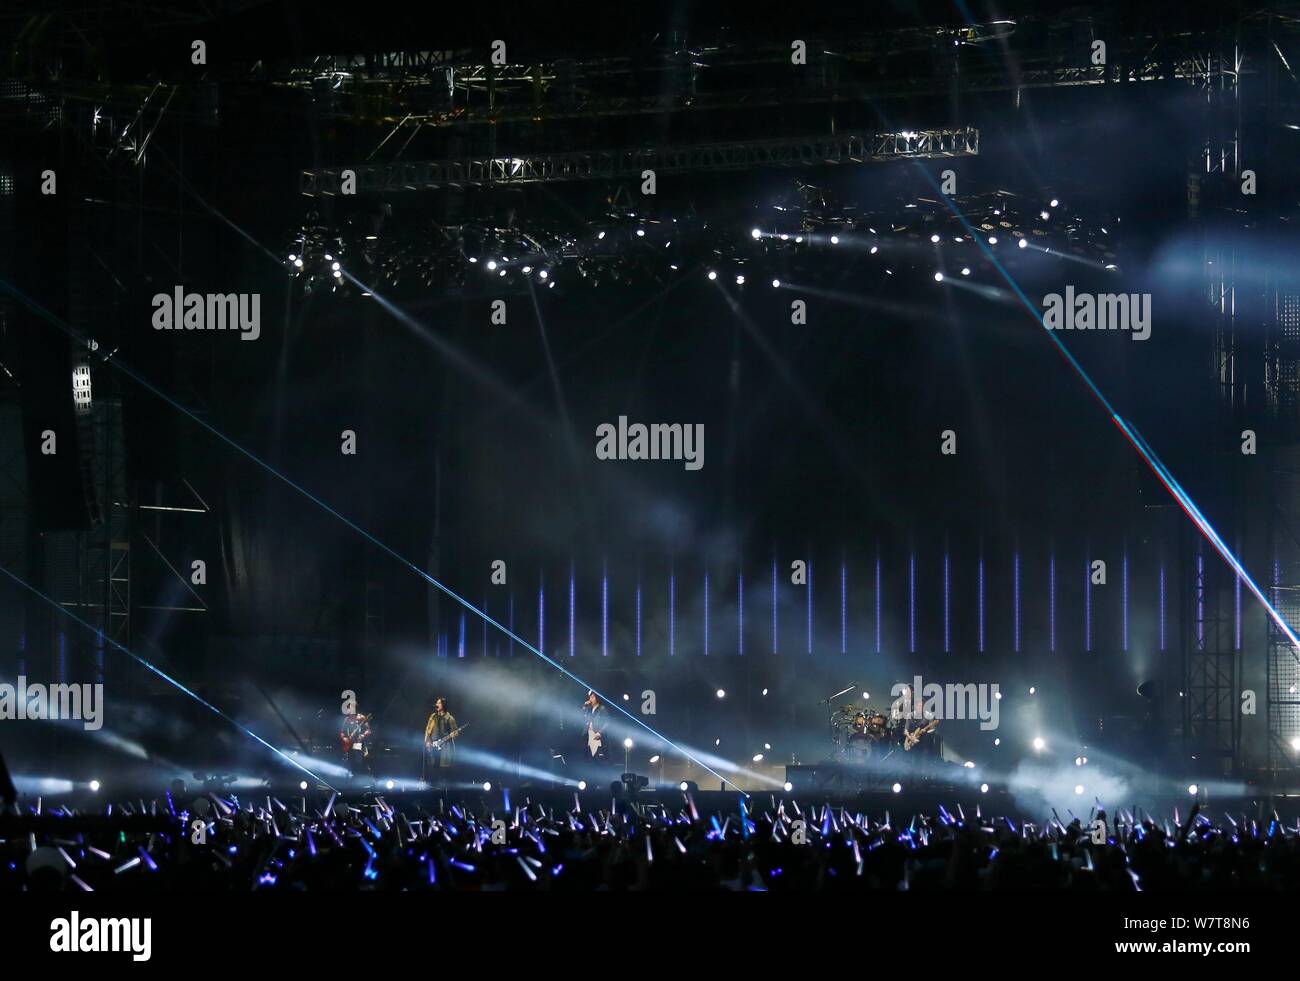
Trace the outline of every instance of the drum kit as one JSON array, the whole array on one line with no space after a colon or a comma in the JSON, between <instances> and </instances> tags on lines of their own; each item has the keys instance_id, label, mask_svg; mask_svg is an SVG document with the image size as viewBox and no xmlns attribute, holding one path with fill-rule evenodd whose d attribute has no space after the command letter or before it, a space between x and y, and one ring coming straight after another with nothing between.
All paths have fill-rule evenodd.
<instances>
[{"instance_id":1,"label":"drum kit","mask_svg":"<svg viewBox=\"0 0 1300 981\"><path fill-rule=\"evenodd\" d=\"M874 757L898 744L901 739L901 728L885 714L863 707L852 705L835 707L829 718L831 738L836 747L836 754L847 761L864 760Z\"/></svg>"}]
</instances>

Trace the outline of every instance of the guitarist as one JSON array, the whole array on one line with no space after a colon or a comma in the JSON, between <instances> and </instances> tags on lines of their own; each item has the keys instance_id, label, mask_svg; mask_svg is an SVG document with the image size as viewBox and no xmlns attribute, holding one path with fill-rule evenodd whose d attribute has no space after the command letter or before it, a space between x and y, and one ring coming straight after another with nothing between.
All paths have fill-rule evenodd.
<instances>
[{"instance_id":1,"label":"guitarist","mask_svg":"<svg viewBox=\"0 0 1300 981\"><path fill-rule=\"evenodd\" d=\"M359 713L345 715L340 737L346 763L352 777L358 777L363 770L373 778L370 755L370 743L372 735L371 716Z\"/></svg>"},{"instance_id":2,"label":"guitarist","mask_svg":"<svg viewBox=\"0 0 1300 981\"><path fill-rule=\"evenodd\" d=\"M445 770L455 766L455 738L458 725L454 716L448 709L446 699L440 696L435 701L434 712L429 716L424 735L425 759L425 769ZM434 741L442 741L437 746Z\"/></svg>"}]
</instances>

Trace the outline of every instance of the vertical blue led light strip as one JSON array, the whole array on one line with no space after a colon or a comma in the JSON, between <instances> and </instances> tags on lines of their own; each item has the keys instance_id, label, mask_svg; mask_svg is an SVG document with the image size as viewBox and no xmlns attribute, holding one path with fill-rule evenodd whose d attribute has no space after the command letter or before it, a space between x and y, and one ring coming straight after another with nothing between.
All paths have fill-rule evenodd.
<instances>
[{"instance_id":1,"label":"vertical blue led light strip","mask_svg":"<svg viewBox=\"0 0 1300 981\"><path fill-rule=\"evenodd\" d=\"M573 648L573 643L576 638L576 632L573 628L573 612L577 606L575 599L575 590L573 590L573 564L569 562L569 658L576 654Z\"/></svg>"},{"instance_id":2,"label":"vertical blue led light strip","mask_svg":"<svg viewBox=\"0 0 1300 981\"><path fill-rule=\"evenodd\" d=\"M881 600L882 596L881 579L881 563L880 548L878 544L875 568L875 646L877 655L882 653L882 619Z\"/></svg>"},{"instance_id":3,"label":"vertical blue led light strip","mask_svg":"<svg viewBox=\"0 0 1300 981\"><path fill-rule=\"evenodd\" d=\"M675 656L675 571L670 571L669 586L669 613L670 617L669 628L669 656Z\"/></svg>"},{"instance_id":4,"label":"vertical blue led light strip","mask_svg":"<svg viewBox=\"0 0 1300 981\"><path fill-rule=\"evenodd\" d=\"M608 585L607 566L604 566L602 572L602 584L601 615L602 619L601 640L602 656L608 657Z\"/></svg>"},{"instance_id":5,"label":"vertical blue led light strip","mask_svg":"<svg viewBox=\"0 0 1300 981\"><path fill-rule=\"evenodd\" d=\"M808 560L806 572L807 576L806 590L807 612L806 616L807 646L807 653L811 655L813 651L813 566L811 560Z\"/></svg>"},{"instance_id":6,"label":"vertical blue led light strip","mask_svg":"<svg viewBox=\"0 0 1300 981\"><path fill-rule=\"evenodd\" d=\"M772 564L772 579L771 583L772 591L772 654L778 654L778 599L777 566L775 558Z\"/></svg>"},{"instance_id":7,"label":"vertical blue led light strip","mask_svg":"<svg viewBox=\"0 0 1300 981\"><path fill-rule=\"evenodd\" d=\"M846 610L847 588L847 576L846 563L842 559L840 583L840 623L841 645L841 654L847 654L847 627Z\"/></svg>"},{"instance_id":8,"label":"vertical blue led light strip","mask_svg":"<svg viewBox=\"0 0 1300 981\"><path fill-rule=\"evenodd\" d=\"M1013 650L1018 653L1021 649L1021 618L1020 595L1020 554L1017 547L1013 557Z\"/></svg>"},{"instance_id":9,"label":"vertical blue led light strip","mask_svg":"<svg viewBox=\"0 0 1300 981\"><path fill-rule=\"evenodd\" d=\"M1091 573L1091 562L1085 557L1085 651L1091 652L1092 648L1091 641L1091 588L1092 584Z\"/></svg>"},{"instance_id":10,"label":"vertical blue led light strip","mask_svg":"<svg viewBox=\"0 0 1300 981\"><path fill-rule=\"evenodd\" d=\"M1056 589L1055 566L1055 553L1053 544L1049 556L1049 651L1056 652Z\"/></svg>"},{"instance_id":11,"label":"vertical blue led light strip","mask_svg":"<svg viewBox=\"0 0 1300 981\"><path fill-rule=\"evenodd\" d=\"M981 653L985 651L985 562L981 542L978 560L977 583L978 649Z\"/></svg>"},{"instance_id":12,"label":"vertical blue led light strip","mask_svg":"<svg viewBox=\"0 0 1300 981\"><path fill-rule=\"evenodd\" d=\"M1129 645L1129 609L1128 605L1129 591L1128 558L1127 546L1125 542L1122 558L1122 649L1127 652Z\"/></svg>"},{"instance_id":13,"label":"vertical blue led light strip","mask_svg":"<svg viewBox=\"0 0 1300 981\"><path fill-rule=\"evenodd\" d=\"M1159 645L1162 652L1166 650L1166 618L1165 611L1166 599L1165 566L1162 558L1159 570Z\"/></svg>"},{"instance_id":14,"label":"vertical blue led light strip","mask_svg":"<svg viewBox=\"0 0 1300 981\"><path fill-rule=\"evenodd\" d=\"M709 616L710 612L709 593L709 575L706 569L704 576L703 585L703 656L709 656Z\"/></svg>"},{"instance_id":15,"label":"vertical blue led light strip","mask_svg":"<svg viewBox=\"0 0 1300 981\"><path fill-rule=\"evenodd\" d=\"M943 571L943 607L944 629L944 653L950 652L950 597L949 588L950 582L949 559L949 553L945 543Z\"/></svg>"},{"instance_id":16,"label":"vertical blue led light strip","mask_svg":"<svg viewBox=\"0 0 1300 981\"><path fill-rule=\"evenodd\" d=\"M545 635L545 614L544 591L544 581L539 578L538 605L538 649L543 652L546 650L544 641Z\"/></svg>"},{"instance_id":17,"label":"vertical blue led light strip","mask_svg":"<svg viewBox=\"0 0 1300 981\"><path fill-rule=\"evenodd\" d=\"M1197 611L1197 639L1198 649L1204 650L1205 630L1205 589L1203 552L1197 551L1197 585L1196 589Z\"/></svg>"},{"instance_id":18,"label":"vertical blue led light strip","mask_svg":"<svg viewBox=\"0 0 1300 981\"><path fill-rule=\"evenodd\" d=\"M636 654L637 658L641 656L642 636L642 589L640 575L639 572L636 586L635 605L636 637L635 636Z\"/></svg>"},{"instance_id":19,"label":"vertical blue led light strip","mask_svg":"<svg viewBox=\"0 0 1300 981\"><path fill-rule=\"evenodd\" d=\"M909 554L909 651L915 654L916 648L915 571L915 556L913 549Z\"/></svg>"},{"instance_id":20,"label":"vertical blue led light strip","mask_svg":"<svg viewBox=\"0 0 1300 981\"><path fill-rule=\"evenodd\" d=\"M466 628L464 611L461 611L459 621L457 656L462 659L465 657L465 644Z\"/></svg>"},{"instance_id":21,"label":"vertical blue led light strip","mask_svg":"<svg viewBox=\"0 0 1300 981\"><path fill-rule=\"evenodd\" d=\"M738 596L737 611L738 615L737 636L737 643L738 655L744 656L744 576L743 571L738 573L737 582Z\"/></svg>"}]
</instances>

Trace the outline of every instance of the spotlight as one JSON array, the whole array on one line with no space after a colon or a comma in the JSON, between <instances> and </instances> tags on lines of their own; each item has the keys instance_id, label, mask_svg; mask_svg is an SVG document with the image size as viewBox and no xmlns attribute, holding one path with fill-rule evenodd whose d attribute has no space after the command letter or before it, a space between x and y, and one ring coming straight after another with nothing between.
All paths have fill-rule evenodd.
<instances>
[{"instance_id":1,"label":"spotlight","mask_svg":"<svg viewBox=\"0 0 1300 981\"><path fill-rule=\"evenodd\" d=\"M659 754L656 754L649 759L649 763L654 764L659 762L660 758Z\"/></svg>"},{"instance_id":2,"label":"spotlight","mask_svg":"<svg viewBox=\"0 0 1300 981\"><path fill-rule=\"evenodd\" d=\"M997 240L996 236L988 236L988 245L996 245L998 240Z\"/></svg>"},{"instance_id":3,"label":"spotlight","mask_svg":"<svg viewBox=\"0 0 1300 981\"><path fill-rule=\"evenodd\" d=\"M831 244L835 245L839 244L839 240L838 236L832 235L830 239Z\"/></svg>"},{"instance_id":4,"label":"spotlight","mask_svg":"<svg viewBox=\"0 0 1300 981\"><path fill-rule=\"evenodd\" d=\"M1031 686L1029 689L1029 694L1032 695L1036 694L1036 686Z\"/></svg>"},{"instance_id":5,"label":"spotlight","mask_svg":"<svg viewBox=\"0 0 1300 981\"><path fill-rule=\"evenodd\" d=\"M385 786L388 791L394 789L395 785L394 781L390 779L386 782Z\"/></svg>"},{"instance_id":6,"label":"spotlight","mask_svg":"<svg viewBox=\"0 0 1300 981\"><path fill-rule=\"evenodd\" d=\"M497 268L497 264L495 260L489 260L486 264L486 268L490 271L495 271Z\"/></svg>"},{"instance_id":7,"label":"spotlight","mask_svg":"<svg viewBox=\"0 0 1300 981\"><path fill-rule=\"evenodd\" d=\"M931 242L937 244L940 240L940 236L936 233L937 234L932 234L931 238Z\"/></svg>"},{"instance_id":8,"label":"spotlight","mask_svg":"<svg viewBox=\"0 0 1300 981\"><path fill-rule=\"evenodd\" d=\"M983 783L980 787L981 793L987 793L989 788L988 783Z\"/></svg>"},{"instance_id":9,"label":"spotlight","mask_svg":"<svg viewBox=\"0 0 1300 981\"><path fill-rule=\"evenodd\" d=\"M1033 747L1035 751L1042 751L1045 747L1045 740L1041 737L1035 737L1033 741Z\"/></svg>"},{"instance_id":10,"label":"spotlight","mask_svg":"<svg viewBox=\"0 0 1300 981\"><path fill-rule=\"evenodd\" d=\"M1058 199L1054 198L1050 201L1050 206L1053 208L1057 207L1059 203Z\"/></svg>"},{"instance_id":11,"label":"spotlight","mask_svg":"<svg viewBox=\"0 0 1300 981\"><path fill-rule=\"evenodd\" d=\"M645 233L646 232L642 229L637 228L636 233L637 237L644 237Z\"/></svg>"},{"instance_id":12,"label":"spotlight","mask_svg":"<svg viewBox=\"0 0 1300 981\"><path fill-rule=\"evenodd\" d=\"M737 275L735 278L736 285L743 285L745 281L745 277L742 275Z\"/></svg>"},{"instance_id":13,"label":"spotlight","mask_svg":"<svg viewBox=\"0 0 1300 981\"><path fill-rule=\"evenodd\" d=\"M793 787L792 783L788 781L783 784L783 789L786 793L792 791Z\"/></svg>"},{"instance_id":14,"label":"spotlight","mask_svg":"<svg viewBox=\"0 0 1300 981\"><path fill-rule=\"evenodd\" d=\"M300 785L300 790L306 791L308 789L308 785L307 781L301 781L299 787Z\"/></svg>"},{"instance_id":15,"label":"spotlight","mask_svg":"<svg viewBox=\"0 0 1300 981\"><path fill-rule=\"evenodd\" d=\"M788 241L789 238L788 234L783 233L779 236L782 241Z\"/></svg>"},{"instance_id":16,"label":"spotlight","mask_svg":"<svg viewBox=\"0 0 1300 981\"><path fill-rule=\"evenodd\" d=\"M751 231L751 237L756 240L760 239L762 234L759 228L753 228Z\"/></svg>"},{"instance_id":17,"label":"spotlight","mask_svg":"<svg viewBox=\"0 0 1300 981\"><path fill-rule=\"evenodd\" d=\"M1000 746L1000 737L996 737L994 741L994 745L996 746Z\"/></svg>"},{"instance_id":18,"label":"spotlight","mask_svg":"<svg viewBox=\"0 0 1300 981\"><path fill-rule=\"evenodd\" d=\"M1196 796L1198 793L1199 789L1197 784L1191 784L1187 787L1189 795Z\"/></svg>"},{"instance_id":19,"label":"spotlight","mask_svg":"<svg viewBox=\"0 0 1300 981\"><path fill-rule=\"evenodd\" d=\"M548 279L548 271L544 269L539 272L539 277L542 281Z\"/></svg>"},{"instance_id":20,"label":"spotlight","mask_svg":"<svg viewBox=\"0 0 1300 981\"><path fill-rule=\"evenodd\" d=\"M1083 757L1076 757L1075 762L1076 766L1083 766Z\"/></svg>"},{"instance_id":21,"label":"spotlight","mask_svg":"<svg viewBox=\"0 0 1300 981\"><path fill-rule=\"evenodd\" d=\"M892 791L896 794L901 793L902 789L902 785L896 782L892 786Z\"/></svg>"},{"instance_id":22,"label":"spotlight","mask_svg":"<svg viewBox=\"0 0 1300 981\"><path fill-rule=\"evenodd\" d=\"M726 693L724 689L719 688L716 692L716 698L720 699L724 698Z\"/></svg>"},{"instance_id":23,"label":"spotlight","mask_svg":"<svg viewBox=\"0 0 1300 981\"><path fill-rule=\"evenodd\" d=\"M764 749L770 751L771 747L769 743L764 743Z\"/></svg>"},{"instance_id":24,"label":"spotlight","mask_svg":"<svg viewBox=\"0 0 1300 981\"><path fill-rule=\"evenodd\" d=\"M479 261L477 257L472 257L472 256L468 258L469 263L475 264Z\"/></svg>"},{"instance_id":25,"label":"spotlight","mask_svg":"<svg viewBox=\"0 0 1300 981\"><path fill-rule=\"evenodd\" d=\"M89 784L89 789L93 792L97 793L100 789L101 785L98 780L91 780Z\"/></svg>"},{"instance_id":26,"label":"spotlight","mask_svg":"<svg viewBox=\"0 0 1300 981\"><path fill-rule=\"evenodd\" d=\"M630 750L633 746L633 741L630 737L624 739L623 744L625 748Z\"/></svg>"},{"instance_id":27,"label":"spotlight","mask_svg":"<svg viewBox=\"0 0 1300 981\"><path fill-rule=\"evenodd\" d=\"M522 267L522 272L526 275L531 273L532 267L526 265Z\"/></svg>"},{"instance_id":28,"label":"spotlight","mask_svg":"<svg viewBox=\"0 0 1300 981\"><path fill-rule=\"evenodd\" d=\"M603 231L598 232L597 236L598 240L603 240L607 232Z\"/></svg>"},{"instance_id":29,"label":"spotlight","mask_svg":"<svg viewBox=\"0 0 1300 981\"><path fill-rule=\"evenodd\" d=\"M1300 736L1292 739L1290 743L1291 747L1294 751L1300 752Z\"/></svg>"},{"instance_id":30,"label":"spotlight","mask_svg":"<svg viewBox=\"0 0 1300 981\"><path fill-rule=\"evenodd\" d=\"M712 281L716 280L717 276L716 271L710 270L707 275L709 280Z\"/></svg>"},{"instance_id":31,"label":"spotlight","mask_svg":"<svg viewBox=\"0 0 1300 981\"><path fill-rule=\"evenodd\" d=\"M762 691L762 696L766 696L768 694L768 690L769 689L765 688Z\"/></svg>"},{"instance_id":32,"label":"spotlight","mask_svg":"<svg viewBox=\"0 0 1300 981\"><path fill-rule=\"evenodd\" d=\"M963 267L961 271L961 275L966 276L970 276L971 270L967 267Z\"/></svg>"},{"instance_id":33,"label":"spotlight","mask_svg":"<svg viewBox=\"0 0 1300 981\"><path fill-rule=\"evenodd\" d=\"M1049 214L1046 210L1039 213L1042 220L1046 220L1049 218Z\"/></svg>"},{"instance_id":34,"label":"spotlight","mask_svg":"<svg viewBox=\"0 0 1300 981\"><path fill-rule=\"evenodd\" d=\"M864 689L862 693L864 700L869 700L870 696L869 692Z\"/></svg>"},{"instance_id":35,"label":"spotlight","mask_svg":"<svg viewBox=\"0 0 1300 981\"><path fill-rule=\"evenodd\" d=\"M780 283L779 279L772 279L772 288L780 288Z\"/></svg>"},{"instance_id":36,"label":"spotlight","mask_svg":"<svg viewBox=\"0 0 1300 981\"><path fill-rule=\"evenodd\" d=\"M1018 246L1021 250L1027 248L1028 244L1028 240L1023 238L1018 241Z\"/></svg>"},{"instance_id":37,"label":"spotlight","mask_svg":"<svg viewBox=\"0 0 1300 981\"><path fill-rule=\"evenodd\" d=\"M761 753L752 756L752 762L757 763L761 762L765 756Z\"/></svg>"},{"instance_id":38,"label":"spotlight","mask_svg":"<svg viewBox=\"0 0 1300 981\"><path fill-rule=\"evenodd\" d=\"M1075 795L1080 795L1084 793L1084 788L1081 784L1075 786L1074 791Z\"/></svg>"},{"instance_id":39,"label":"spotlight","mask_svg":"<svg viewBox=\"0 0 1300 981\"><path fill-rule=\"evenodd\" d=\"M492 785L490 781L485 781L482 785L483 791L488 792L492 790Z\"/></svg>"},{"instance_id":40,"label":"spotlight","mask_svg":"<svg viewBox=\"0 0 1300 981\"><path fill-rule=\"evenodd\" d=\"M878 247L874 245L870 248L869 253L875 255L878 251Z\"/></svg>"},{"instance_id":41,"label":"spotlight","mask_svg":"<svg viewBox=\"0 0 1300 981\"><path fill-rule=\"evenodd\" d=\"M1002 695L1001 691L999 691L995 693L995 698L1001 701Z\"/></svg>"},{"instance_id":42,"label":"spotlight","mask_svg":"<svg viewBox=\"0 0 1300 981\"><path fill-rule=\"evenodd\" d=\"M975 763L972 761L966 761L962 764L965 768L972 769L975 767Z\"/></svg>"},{"instance_id":43,"label":"spotlight","mask_svg":"<svg viewBox=\"0 0 1300 981\"><path fill-rule=\"evenodd\" d=\"M578 791L585 791L587 787L586 781L581 779L578 783Z\"/></svg>"},{"instance_id":44,"label":"spotlight","mask_svg":"<svg viewBox=\"0 0 1300 981\"><path fill-rule=\"evenodd\" d=\"M688 792L688 781L682 781L679 785L679 790L683 792Z\"/></svg>"},{"instance_id":45,"label":"spotlight","mask_svg":"<svg viewBox=\"0 0 1300 981\"><path fill-rule=\"evenodd\" d=\"M942 282L944 278L943 273L938 271L934 273L934 280L937 282Z\"/></svg>"},{"instance_id":46,"label":"spotlight","mask_svg":"<svg viewBox=\"0 0 1300 981\"><path fill-rule=\"evenodd\" d=\"M802 243L804 237L800 236L796 236L796 240L795 238L796 243Z\"/></svg>"}]
</instances>

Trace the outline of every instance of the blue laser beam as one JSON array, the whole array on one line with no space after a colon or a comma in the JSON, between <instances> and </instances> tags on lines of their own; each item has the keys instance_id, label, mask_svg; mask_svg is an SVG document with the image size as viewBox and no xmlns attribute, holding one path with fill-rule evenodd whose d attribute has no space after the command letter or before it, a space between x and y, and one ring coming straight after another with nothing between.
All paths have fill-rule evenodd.
<instances>
[{"instance_id":1,"label":"blue laser beam","mask_svg":"<svg viewBox=\"0 0 1300 981\"><path fill-rule=\"evenodd\" d=\"M299 763L256 733L241 724L198 694L144 658L136 654L114 639L105 636L103 632L3 566L0 566L0 571L12 581L91 632L101 641L106 641L178 690L187 695L271 751L294 767L330 789L334 789L321 777Z\"/></svg>"},{"instance_id":2,"label":"blue laser beam","mask_svg":"<svg viewBox=\"0 0 1300 981\"><path fill-rule=\"evenodd\" d=\"M1132 424L1123 419L1058 336L1043 323L1041 314L997 257L982 235L974 229L961 211L925 168L918 164L918 168L951 212L971 236L973 241L989 260L1068 364L1103 408L1113 423L1120 429L1160 482L1179 504L1205 538L1236 573L1291 644L1293 656L1300 660L1300 640L1222 539L1169 470Z\"/></svg>"},{"instance_id":3,"label":"blue laser beam","mask_svg":"<svg viewBox=\"0 0 1300 981\"><path fill-rule=\"evenodd\" d=\"M728 786L740 791L738 787L677 744L608 697L574 673L511 631L410 560L286 475L277 470L254 453L197 415L135 372L118 358L110 361L120 372L268 473L296 491L386 554L409 569L471 613L481 617L494 627L573 681L596 694L604 704L611 706L639 726ZM90 340L40 304L16 290L6 281L0 279L0 286L80 344L86 344ZM256 739L271 748L269 743L245 729ZM172 682L187 692L178 682ZM215 707L203 702L215 711Z\"/></svg>"}]
</instances>

